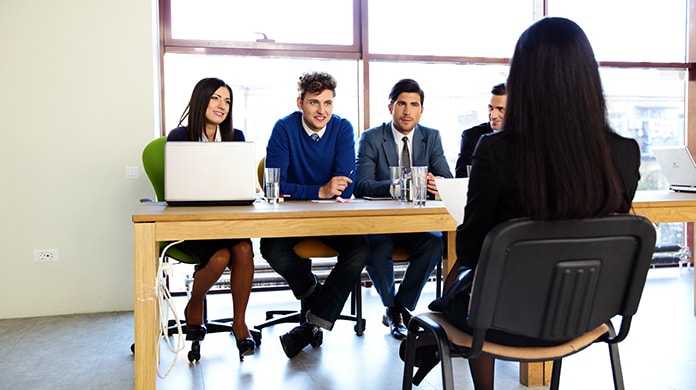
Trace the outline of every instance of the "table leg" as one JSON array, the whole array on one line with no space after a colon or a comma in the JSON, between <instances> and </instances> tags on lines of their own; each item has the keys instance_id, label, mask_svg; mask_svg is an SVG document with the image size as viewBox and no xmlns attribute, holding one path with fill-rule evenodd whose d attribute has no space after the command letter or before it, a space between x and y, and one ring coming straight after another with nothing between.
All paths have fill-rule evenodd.
<instances>
[{"instance_id":1,"label":"table leg","mask_svg":"<svg viewBox=\"0 0 696 390\"><path fill-rule=\"evenodd\" d=\"M694 230L696 230L695 226L696 224L692 222L688 222L690 223L686 223L688 235L689 237L693 237L693 241L689 244L690 248L696 248L696 234L694 234ZM694 305L694 316L696 316L696 258L692 255L692 259L688 259L692 262L694 271L694 301L693 299ZM689 264L687 263L686 269L688 270ZM692 251L692 253L696 253L696 252Z\"/></svg>"},{"instance_id":2,"label":"table leg","mask_svg":"<svg viewBox=\"0 0 696 390\"><path fill-rule=\"evenodd\" d=\"M531 363L521 362L519 367L520 373L520 383L528 387L533 387L546 386L550 385L553 362L551 361L546 361L544 362L533 362Z\"/></svg>"},{"instance_id":3,"label":"table leg","mask_svg":"<svg viewBox=\"0 0 696 390\"><path fill-rule=\"evenodd\" d=\"M456 261L456 231L443 232L446 236L446 241L445 256L443 260L443 280L445 280L447 275Z\"/></svg>"},{"instance_id":4,"label":"table leg","mask_svg":"<svg viewBox=\"0 0 696 390\"><path fill-rule=\"evenodd\" d=\"M155 284L158 252L158 244L155 240L155 223L135 223L134 228L134 329L135 351L134 355L135 389L156 389L156 369L157 365L156 356L159 328L157 319L159 315L157 312Z\"/></svg>"}]
</instances>

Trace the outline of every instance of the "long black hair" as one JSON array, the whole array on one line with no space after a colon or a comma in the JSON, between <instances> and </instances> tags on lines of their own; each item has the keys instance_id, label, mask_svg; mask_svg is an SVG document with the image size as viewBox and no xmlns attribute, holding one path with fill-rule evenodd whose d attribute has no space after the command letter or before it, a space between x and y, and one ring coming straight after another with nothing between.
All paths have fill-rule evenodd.
<instances>
[{"instance_id":1,"label":"long black hair","mask_svg":"<svg viewBox=\"0 0 696 390\"><path fill-rule=\"evenodd\" d=\"M234 140L234 134L232 120L232 107L233 95L231 87L222 80L217 78L204 78L197 83L194 88L190 99L179 121L180 127L188 116L188 123L186 127L187 134L189 141L199 141L204 133L206 125L206 111L212 96L218 88L223 87L228 88L230 95L230 108L227 116L223 122L219 125L222 141Z\"/></svg>"},{"instance_id":2,"label":"long black hair","mask_svg":"<svg viewBox=\"0 0 696 390\"><path fill-rule=\"evenodd\" d=\"M606 107L597 63L589 41L582 29L569 19L549 17L537 21L519 37L511 62L507 86L507 102L504 130L513 133L520 194L528 216L533 219L550 220L600 216L619 210L622 202L619 178L612 161L607 139L612 131L608 125Z\"/></svg>"}]
</instances>

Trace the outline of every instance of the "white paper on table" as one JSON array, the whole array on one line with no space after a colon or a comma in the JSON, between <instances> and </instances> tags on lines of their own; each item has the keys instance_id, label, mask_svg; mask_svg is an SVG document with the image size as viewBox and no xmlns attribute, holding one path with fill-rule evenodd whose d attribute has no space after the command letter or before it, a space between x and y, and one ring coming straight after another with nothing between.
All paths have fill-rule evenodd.
<instances>
[{"instance_id":1,"label":"white paper on table","mask_svg":"<svg viewBox=\"0 0 696 390\"><path fill-rule=\"evenodd\" d=\"M467 200L468 183L469 179L467 178L436 178L435 180L440 197L450 215L454 218L458 225L463 222L464 214L464 210Z\"/></svg>"}]
</instances>

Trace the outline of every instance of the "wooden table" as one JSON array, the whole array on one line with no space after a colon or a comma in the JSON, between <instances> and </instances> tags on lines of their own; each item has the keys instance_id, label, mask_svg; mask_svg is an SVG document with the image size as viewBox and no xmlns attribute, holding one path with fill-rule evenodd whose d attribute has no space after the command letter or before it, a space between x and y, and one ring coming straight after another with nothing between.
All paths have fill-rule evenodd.
<instances>
[{"instance_id":1,"label":"wooden table","mask_svg":"<svg viewBox=\"0 0 696 390\"><path fill-rule=\"evenodd\" d=\"M327 235L442 231L446 234L447 244L443 268L448 271L455 257L455 237L456 223L440 201L429 201L425 207L417 207L394 201L361 201L347 202L313 203L306 201L292 201L273 205L258 203L248 206L220 207L168 207L163 203L143 203L131 218L134 223L134 335L137 351L135 355L135 389L154 389L156 385L156 352L159 347L158 317L155 286L159 242L187 239L243 238L252 237L322 236Z\"/></svg>"},{"instance_id":2,"label":"wooden table","mask_svg":"<svg viewBox=\"0 0 696 390\"><path fill-rule=\"evenodd\" d=\"M431 231L443 231L447 233L447 249L443 269L448 270L456 257L454 244L456 223L447 213L441 202L429 202L425 208L416 208L395 202L385 201L338 203L314 203L297 201L274 205L257 203L252 206L228 207L172 208L159 203L141 205L133 216L135 239L134 243L135 341L140 346L135 356L135 389L154 389L156 385L156 360L155 353L158 346L158 332L154 285L159 241L188 239L266 237L410 232ZM645 216L655 223L680 222L696 222L696 194L667 191L638 191L633 202L633 213ZM520 381L527 386L541 386L550 381L551 365L546 363L520 363ZM696 316L696 282L694 296L694 313Z\"/></svg>"},{"instance_id":3,"label":"wooden table","mask_svg":"<svg viewBox=\"0 0 696 390\"><path fill-rule=\"evenodd\" d=\"M696 222L696 193L675 192L674 191L640 191L636 193L633 204L633 213L645 216L653 223L688 222ZM694 315L696 315L696 271L694 275L695 282L694 287Z\"/></svg>"},{"instance_id":4,"label":"wooden table","mask_svg":"<svg viewBox=\"0 0 696 390\"><path fill-rule=\"evenodd\" d=\"M632 213L645 216L653 223L688 222L696 222L696 193L688 193L663 190L665 191L638 191L634 199ZM520 382L527 386L544 386L550 384L550 379L552 366L551 362L541 362L537 363L520 363ZM694 274L695 281L694 296L694 315L696 315L696 271Z\"/></svg>"}]
</instances>

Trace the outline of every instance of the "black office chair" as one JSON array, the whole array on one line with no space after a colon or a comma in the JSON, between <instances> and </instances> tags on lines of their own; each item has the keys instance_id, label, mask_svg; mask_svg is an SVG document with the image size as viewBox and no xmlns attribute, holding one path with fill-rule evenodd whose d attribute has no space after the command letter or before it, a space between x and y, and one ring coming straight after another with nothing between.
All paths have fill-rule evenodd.
<instances>
[{"instance_id":1,"label":"black office chair","mask_svg":"<svg viewBox=\"0 0 696 390\"><path fill-rule=\"evenodd\" d=\"M297 255L301 257L306 263L307 267L311 267L317 263L316 259L325 258L331 258L335 257L339 254L322 242L314 238L306 238L295 245L294 249ZM365 320L362 315L362 296L360 280L357 280L353 287L350 300L350 314L342 314L337 318L340 320L346 320L355 322L354 329L358 336L362 336L365 328ZM300 310L268 310L266 313L266 321L254 326L254 329L260 331L267 327L282 323L299 323L300 319Z\"/></svg>"},{"instance_id":2,"label":"black office chair","mask_svg":"<svg viewBox=\"0 0 696 390\"><path fill-rule=\"evenodd\" d=\"M453 389L451 357L474 358L482 354L499 359L526 362L553 361L550 389L558 389L562 358L578 352L594 342L608 343L615 389L624 388L617 344L627 336L633 316L637 310L655 246L655 228L645 217L632 215L616 215L604 218L558 222L510 221L497 226L486 237L473 281L467 322L474 332L468 333L453 326L441 313L429 312L413 317L410 323L406 345L403 389L411 389L413 384L418 385L438 361L421 362L421 367L413 377L417 336L429 334L436 338L444 389ZM493 343L486 340L486 331L495 329L548 342L556 342L560 345L518 347ZM615 316L622 316L617 336L612 323Z\"/></svg>"},{"instance_id":3,"label":"black office chair","mask_svg":"<svg viewBox=\"0 0 696 390\"><path fill-rule=\"evenodd\" d=\"M166 141L166 137L159 137L148 144L144 149L142 153L143 166L154 190L158 201L164 201L164 149ZM209 320L207 314L207 299L204 302L204 322L207 329L207 333L218 333L223 332L232 333L232 328L233 318L225 318ZM197 260L187 254L175 246L171 246L166 253L166 257L182 263L193 264L197 264ZM200 360L200 340L192 341L191 349L188 354L188 360L191 362ZM174 320L169 320L168 325L168 336L178 333L178 329ZM257 346L261 344L261 333L256 330L250 330L251 335ZM160 242L160 251L164 250L168 242ZM183 332L186 333L186 323L182 319L181 323ZM152 201L149 199L141 199L141 202ZM135 347L133 344L130 349L135 352ZM195 282L195 272L194 274L194 284Z\"/></svg>"}]
</instances>

